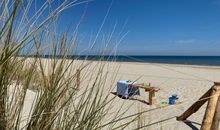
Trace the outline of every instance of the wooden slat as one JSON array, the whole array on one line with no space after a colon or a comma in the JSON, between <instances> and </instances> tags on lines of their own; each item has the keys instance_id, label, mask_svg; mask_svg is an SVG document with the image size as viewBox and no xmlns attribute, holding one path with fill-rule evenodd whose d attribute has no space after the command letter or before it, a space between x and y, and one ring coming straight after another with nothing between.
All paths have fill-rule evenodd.
<instances>
[{"instance_id":1,"label":"wooden slat","mask_svg":"<svg viewBox=\"0 0 220 130\"><path fill-rule=\"evenodd\" d=\"M146 86L143 84L129 84L130 87L143 88L144 89L150 86Z\"/></svg>"},{"instance_id":2,"label":"wooden slat","mask_svg":"<svg viewBox=\"0 0 220 130\"><path fill-rule=\"evenodd\" d=\"M160 90L160 88L156 87L146 86L143 84L131 84L128 86L132 87L141 88L146 90L147 91L155 91L156 92Z\"/></svg>"},{"instance_id":3,"label":"wooden slat","mask_svg":"<svg viewBox=\"0 0 220 130\"><path fill-rule=\"evenodd\" d=\"M144 89L146 90L144 91L150 91L148 92L152 91L156 92L160 90L160 88L154 87L149 87Z\"/></svg>"}]
</instances>

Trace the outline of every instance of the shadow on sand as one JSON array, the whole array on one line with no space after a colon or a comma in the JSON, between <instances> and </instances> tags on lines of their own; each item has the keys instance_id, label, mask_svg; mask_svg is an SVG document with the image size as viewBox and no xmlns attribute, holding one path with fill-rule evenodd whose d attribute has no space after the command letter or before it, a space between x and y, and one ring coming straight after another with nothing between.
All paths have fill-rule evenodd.
<instances>
[{"instance_id":1,"label":"shadow on sand","mask_svg":"<svg viewBox=\"0 0 220 130\"><path fill-rule=\"evenodd\" d=\"M184 123L189 126L192 130L200 130L195 126L192 124L200 125L201 126L201 124L199 124L199 123L188 120L185 120Z\"/></svg>"},{"instance_id":2,"label":"shadow on sand","mask_svg":"<svg viewBox=\"0 0 220 130\"><path fill-rule=\"evenodd\" d=\"M117 96L122 99L129 100L133 100L138 101L147 105L149 105L149 102L147 102L143 100L131 97L127 97L120 95L117 94L117 92L110 92L113 94L116 96ZM189 126L192 130L199 130L194 124L202 126L201 125L200 123L199 125L199 123L188 120L185 120L184 123Z\"/></svg>"},{"instance_id":3,"label":"shadow on sand","mask_svg":"<svg viewBox=\"0 0 220 130\"><path fill-rule=\"evenodd\" d=\"M122 99L131 100L133 100L138 101L147 105L149 105L149 102L147 102L144 100L139 99L131 97L127 97L120 95L117 94L117 92L110 92L113 94L117 96Z\"/></svg>"}]
</instances>

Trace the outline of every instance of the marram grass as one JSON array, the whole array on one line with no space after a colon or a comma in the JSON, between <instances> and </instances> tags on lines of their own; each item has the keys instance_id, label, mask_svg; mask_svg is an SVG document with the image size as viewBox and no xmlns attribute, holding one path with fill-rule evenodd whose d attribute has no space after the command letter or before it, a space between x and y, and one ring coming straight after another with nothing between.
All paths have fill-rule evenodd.
<instances>
[{"instance_id":1,"label":"marram grass","mask_svg":"<svg viewBox=\"0 0 220 130\"><path fill-rule=\"evenodd\" d=\"M102 62L100 57L100 61L96 62L92 72L87 69L94 62L86 60L77 65L77 59L67 59L67 55L74 51L77 43L77 33L72 37L68 37L66 32L57 36L56 25L56 19L63 10L72 6L85 3L86 1L65 1L52 10L50 7L51 2L47 1L31 16L27 15L34 0L13 0L15 1L2 0L0 3L0 87L0 130L22 129L33 130L45 129L66 130L70 129L79 130L106 129L125 129L130 123L140 119L138 114L134 115L132 120L125 121L132 116L124 117L126 110L122 110L120 105L111 120L104 121L109 115L109 111L114 104L114 99L117 97L110 96L111 88L106 89L107 81L109 78L109 74L105 72L106 62ZM44 59L41 57L44 52L51 53L49 59ZM111 77L112 82L107 86L114 86L115 82L115 76ZM42 15L49 8L46 18L40 19ZM81 80L76 80L79 72ZM36 56L31 58L27 57L28 54ZM126 123L118 125L121 120ZM18 54L26 54L19 58ZM58 60L56 54L60 56Z\"/></svg>"}]
</instances>

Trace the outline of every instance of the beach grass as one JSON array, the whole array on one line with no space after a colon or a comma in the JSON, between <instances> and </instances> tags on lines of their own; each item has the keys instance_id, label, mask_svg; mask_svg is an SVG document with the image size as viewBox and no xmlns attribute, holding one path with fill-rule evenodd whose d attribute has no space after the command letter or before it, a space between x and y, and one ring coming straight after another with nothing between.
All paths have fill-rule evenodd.
<instances>
[{"instance_id":1,"label":"beach grass","mask_svg":"<svg viewBox=\"0 0 220 130\"><path fill-rule=\"evenodd\" d=\"M109 115L109 111L114 105L115 96L109 96L112 90L115 82L115 76L109 77L108 72L103 71L108 65L102 61L102 57L100 54L100 59L96 64L93 72L86 70L94 61L82 60L80 64L75 64L78 58L72 59L66 59L70 52L74 51L77 43L77 38L78 28L77 26L75 35L70 38L65 30L61 35L57 35L57 18L62 11L69 7L84 3L85 2L77 2L65 1L52 10L50 1L46 1L38 11L32 16L27 16L33 1L26 1L18 0L10 1L4 0L0 2L0 41L1 45L0 58L0 129L57 129L72 129L76 130L89 129L87 130L104 128L117 129L124 128L137 119L140 121L139 114L134 115L133 121L126 121L127 118L123 116L126 110L122 110L120 106L111 120L104 121ZM49 12L48 14L42 21L41 16L48 8ZM45 52L51 55L46 59L41 57ZM126 123L122 125L117 125L122 120ZM110 79L112 80L111 85L105 82ZM35 55L31 58L27 55ZM116 70L115 75L118 75ZM22 54L22 57L18 56Z\"/></svg>"}]
</instances>

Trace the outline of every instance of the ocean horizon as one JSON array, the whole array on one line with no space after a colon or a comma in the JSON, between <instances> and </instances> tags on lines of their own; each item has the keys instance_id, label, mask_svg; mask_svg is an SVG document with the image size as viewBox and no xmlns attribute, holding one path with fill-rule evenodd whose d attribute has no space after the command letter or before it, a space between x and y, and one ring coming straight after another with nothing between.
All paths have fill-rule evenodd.
<instances>
[{"instance_id":1,"label":"ocean horizon","mask_svg":"<svg viewBox=\"0 0 220 130\"><path fill-rule=\"evenodd\" d=\"M127 56L125 55L119 55L115 56L111 55L103 55L105 56L97 55L68 55L67 58L70 59L76 59L85 60L83 59L90 60L99 60L108 61L127 62L132 62L151 63L156 63L173 64L177 64L192 65L196 65L213 66L220 66L220 56L153 56L135 55L136 56L132 55ZM41 55L40 57L45 58L49 58L53 56L49 55ZM33 55L28 55L28 57L36 57ZM57 55L56 58L63 57L58 55Z\"/></svg>"}]
</instances>

